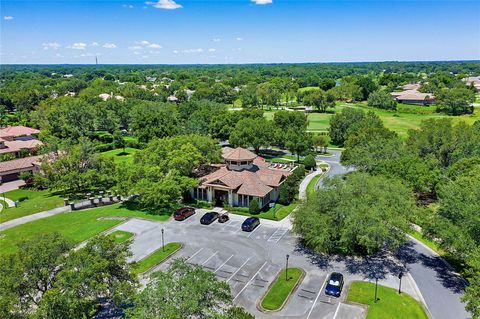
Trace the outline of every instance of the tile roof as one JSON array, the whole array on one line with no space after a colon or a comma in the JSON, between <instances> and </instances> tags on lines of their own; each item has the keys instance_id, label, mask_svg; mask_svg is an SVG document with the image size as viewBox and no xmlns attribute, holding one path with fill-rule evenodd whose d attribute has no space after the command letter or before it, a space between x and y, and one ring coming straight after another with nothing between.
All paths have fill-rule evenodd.
<instances>
[{"instance_id":1,"label":"tile roof","mask_svg":"<svg viewBox=\"0 0 480 319\"><path fill-rule=\"evenodd\" d=\"M34 164L40 161L42 157L41 155L37 156L34 156L17 159L9 161L0 162L0 174L4 174L9 172L12 171L22 169L26 169L34 166Z\"/></svg>"},{"instance_id":2,"label":"tile roof","mask_svg":"<svg viewBox=\"0 0 480 319\"><path fill-rule=\"evenodd\" d=\"M408 91L400 92L396 92L392 93L392 97L393 96L398 100L423 100L434 99L434 98L433 94L429 93L422 93L415 90L406 90Z\"/></svg>"},{"instance_id":3,"label":"tile roof","mask_svg":"<svg viewBox=\"0 0 480 319\"><path fill-rule=\"evenodd\" d=\"M30 139L32 140L15 140L11 141L5 140L4 143L5 144L5 148L0 148L0 154L11 153L19 151L23 149L33 150L34 149L43 144L41 141L34 139ZM2 141L1 138L0 141Z\"/></svg>"},{"instance_id":4,"label":"tile roof","mask_svg":"<svg viewBox=\"0 0 480 319\"><path fill-rule=\"evenodd\" d=\"M37 134L41 132L40 131L36 129L24 126L11 126L4 128L0 129L0 137L14 137Z\"/></svg>"},{"instance_id":5,"label":"tile roof","mask_svg":"<svg viewBox=\"0 0 480 319\"><path fill-rule=\"evenodd\" d=\"M228 161L249 161L254 160L257 156L256 154L246 149L239 147L233 149L229 147L224 147L222 150L222 158Z\"/></svg>"}]
</instances>

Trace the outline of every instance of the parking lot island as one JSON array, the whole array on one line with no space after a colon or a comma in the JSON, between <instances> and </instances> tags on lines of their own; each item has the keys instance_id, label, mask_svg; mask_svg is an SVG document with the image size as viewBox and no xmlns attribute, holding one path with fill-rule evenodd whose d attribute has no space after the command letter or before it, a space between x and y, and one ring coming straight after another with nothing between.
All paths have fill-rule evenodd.
<instances>
[{"instance_id":1,"label":"parking lot island","mask_svg":"<svg viewBox=\"0 0 480 319\"><path fill-rule=\"evenodd\" d=\"M290 297L304 277L305 273L303 269L299 268L288 268L288 273L286 268L280 271L276 278L271 285L261 300L259 304L259 310L266 312L278 311L282 309L288 301Z\"/></svg>"},{"instance_id":2,"label":"parking lot island","mask_svg":"<svg viewBox=\"0 0 480 319\"><path fill-rule=\"evenodd\" d=\"M167 243L164 247L161 247L149 255L142 259L137 262L134 268L134 273L141 274L145 273L152 268L160 264L175 253L182 248L182 244L177 242Z\"/></svg>"}]
</instances>

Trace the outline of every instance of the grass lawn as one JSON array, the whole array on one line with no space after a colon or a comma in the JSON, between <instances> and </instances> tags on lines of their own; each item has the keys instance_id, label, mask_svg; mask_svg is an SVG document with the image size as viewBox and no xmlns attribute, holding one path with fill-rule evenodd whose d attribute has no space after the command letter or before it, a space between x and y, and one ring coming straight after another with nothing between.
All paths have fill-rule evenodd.
<instances>
[{"instance_id":1,"label":"grass lawn","mask_svg":"<svg viewBox=\"0 0 480 319\"><path fill-rule=\"evenodd\" d=\"M262 219L266 219L279 221L287 216L297 207L297 203L294 202L287 206L276 203L274 207L271 208L266 211L263 211L257 214L252 214L248 212L248 208L238 207L231 207L227 209L229 213L231 213L251 217L257 217Z\"/></svg>"},{"instance_id":2,"label":"grass lawn","mask_svg":"<svg viewBox=\"0 0 480 319\"><path fill-rule=\"evenodd\" d=\"M425 312L420 303L407 294L406 293L398 294L397 290L380 285L378 285L377 298L378 298L377 303L374 303L374 297L375 283L356 281L351 284L348 293L347 300L350 301L368 305L367 319L381 319L385 318L394 319L401 319L405 318L414 319L427 319L428 317Z\"/></svg>"},{"instance_id":3,"label":"grass lawn","mask_svg":"<svg viewBox=\"0 0 480 319\"><path fill-rule=\"evenodd\" d=\"M307 186L306 191L306 196L308 197L312 196L315 192L315 186L318 181L322 175L323 174L319 174L319 175L314 176Z\"/></svg>"},{"instance_id":4,"label":"grass lawn","mask_svg":"<svg viewBox=\"0 0 480 319\"><path fill-rule=\"evenodd\" d=\"M169 243L165 245L164 250L161 248L158 249L151 254L137 262L134 267L133 271L137 274L143 273L155 266L159 264L182 247L182 243L174 242L173 243Z\"/></svg>"},{"instance_id":5,"label":"grass lawn","mask_svg":"<svg viewBox=\"0 0 480 319\"><path fill-rule=\"evenodd\" d=\"M281 309L287 299L293 291L300 279L302 275L303 271L298 268L288 268L288 275L289 281L286 280L286 269L282 270L274 282L270 287L263 299L262 298L261 307L266 310L275 311Z\"/></svg>"},{"instance_id":6,"label":"grass lawn","mask_svg":"<svg viewBox=\"0 0 480 319\"><path fill-rule=\"evenodd\" d=\"M134 236L134 233L129 232L125 231L117 230L108 235L108 236L113 237L116 243L121 243L125 242Z\"/></svg>"},{"instance_id":7,"label":"grass lawn","mask_svg":"<svg viewBox=\"0 0 480 319\"><path fill-rule=\"evenodd\" d=\"M19 203L17 207L9 207L4 203L1 204L5 207L0 213L0 222L5 222L14 219L40 212L52 209L63 205L63 198L48 191L39 191L27 189L17 189L5 193L5 197L14 201L18 201Z\"/></svg>"},{"instance_id":8,"label":"grass lawn","mask_svg":"<svg viewBox=\"0 0 480 319\"><path fill-rule=\"evenodd\" d=\"M160 221L166 221L171 215L155 215L139 210L131 209L120 204L115 204L108 206L95 208L87 210L64 213L41 219L17 226L0 232L0 255L13 252L17 249L16 244L22 240L33 238L40 234L58 232L74 244L77 244L121 223L122 219L98 219L108 217L137 217Z\"/></svg>"},{"instance_id":9,"label":"grass lawn","mask_svg":"<svg viewBox=\"0 0 480 319\"><path fill-rule=\"evenodd\" d=\"M125 148L125 150L123 149L116 149L100 153L104 156L107 157L113 157L116 164L117 163L125 162L129 162L133 161L133 156L138 150L139 149L131 148Z\"/></svg>"}]
</instances>

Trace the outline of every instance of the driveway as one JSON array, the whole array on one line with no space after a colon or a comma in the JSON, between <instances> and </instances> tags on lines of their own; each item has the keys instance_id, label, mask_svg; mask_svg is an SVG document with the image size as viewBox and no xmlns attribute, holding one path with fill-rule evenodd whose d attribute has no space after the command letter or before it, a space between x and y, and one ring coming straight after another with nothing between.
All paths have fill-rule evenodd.
<instances>
[{"instance_id":1,"label":"driveway","mask_svg":"<svg viewBox=\"0 0 480 319\"><path fill-rule=\"evenodd\" d=\"M114 228L135 233L134 241L131 247L133 254L132 260L139 260L161 247L161 228L165 230L165 242L181 242L185 245L173 258L185 258L189 263L199 265L215 274L218 279L226 281L230 285L234 302L244 307L257 318L330 318L341 318L345 319L364 318L365 307L344 303L345 291L339 299L326 296L323 292L328 275L334 271L342 272L345 276L347 287L352 280L374 280L374 276L379 276L381 284L397 288L398 284L397 274L400 266L392 259L387 256L380 256L366 260L353 258L331 257L327 258L317 255L305 247L298 238L290 233L289 229L269 223L263 223L252 232L243 232L240 227L245 217L237 215L230 215L230 221L224 224L215 222L207 226L200 224L199 220L205 210L198 210L197 214L182 222L173 221L159 222L136 219L129 220ZM257 305L280 270L285 268L286 254L290 254L289 267L301 267L307 274L282 311L272 313L264 313L258 310ZM414 286L405 280L401 285L407 293L416 296ZM170 261L158 266L155 270L165 269Z\"/></svg>"}]
</instances>

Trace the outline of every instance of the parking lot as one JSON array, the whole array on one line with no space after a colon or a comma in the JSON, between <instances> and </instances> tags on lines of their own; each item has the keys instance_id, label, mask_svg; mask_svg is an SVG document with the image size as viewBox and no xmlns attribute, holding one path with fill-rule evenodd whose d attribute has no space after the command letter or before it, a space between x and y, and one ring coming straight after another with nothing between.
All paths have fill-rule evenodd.
<instances>
[{"instance_id":1,"label":"parking lot","mask_svg":"<svg viewBox=\"0 0 480 319\"><path fill-rule=\"evenodd\" d=\"M165 242L181 242L185 245L173 258L185 258L188 263L199 265L215 274L217 278L225 281L230 285L234 302L241 305L258 318L364 318L366 311L363 306L344 304L345 293L339 298L328 297L323 291L328 275L335 270L344 273L346 282L344 290L352 280L361 280L365 278L358 274L348 274L342 262L330 262L324 265L299 247L297 240L286 227L262 224L252 232L243 232L240 226L246 216L230 215L230 220L223 224L214 221L211 225L201 225L199 221L203 210L184 221L171 221L163 223L137 219L131 219L115 228L136 233L132 246L133 260L139 260L161 247L161 229L164 228ZM289 267L301 267L306 273L304 278L281 312L263 313L257 309L257 305L280 270L285 267L286 254L290 254ZM382 284L396 286L396 281L394 276L387 276ZM165 269L172 260L168 260L155 269ZM403 289L408 292L413 289L406 282Z\"/></svg>"}]
</instances>

